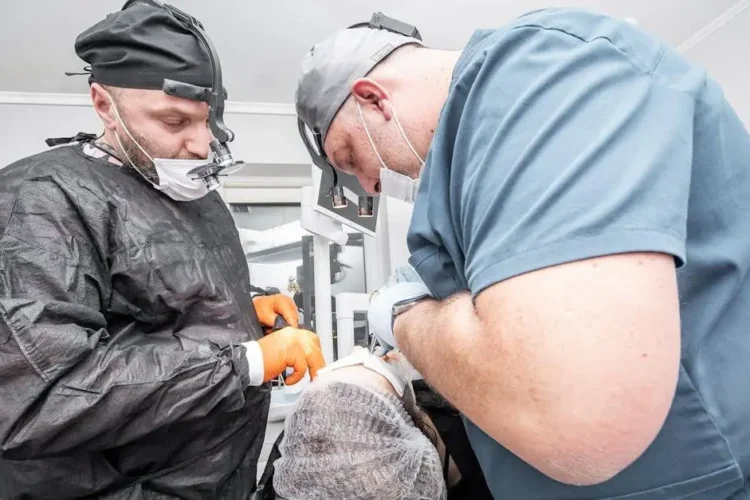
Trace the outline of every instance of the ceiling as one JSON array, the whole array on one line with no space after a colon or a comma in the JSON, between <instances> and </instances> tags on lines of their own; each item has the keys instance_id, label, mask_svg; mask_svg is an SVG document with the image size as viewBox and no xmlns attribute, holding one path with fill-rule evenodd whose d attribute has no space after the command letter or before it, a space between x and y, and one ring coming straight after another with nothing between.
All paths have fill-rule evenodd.
<instances>
[{"instance_id":1,"label":"ceiling","mask_svg":"<svg viewBox=\"0 0 750 500\"><path fill-rule=\"evenodd\" d=\"M220 53L230 100L260 102L290 103L293 99L300 59L311 46L339 28L368 19L374 10L418 26L427 45L442 48L460 48L476 28L497 27L528 11L545 7L566 5L602 11L616 16L635 18L643 28L659 35L674 46L678 46L735 4L737 0L553 0L382 0L369 2L344 0L172 0L172 4L188 12L201 20ZM80 70L83 64L73 52L73 42L78 33L122 6L125 0L36 0L3 2L3 28L0 32L0 47L4 48L0 70L0 91L72 93L82 93L87 91L85 77L65 77L63 72Z\"/></svg>"}]
</instances>

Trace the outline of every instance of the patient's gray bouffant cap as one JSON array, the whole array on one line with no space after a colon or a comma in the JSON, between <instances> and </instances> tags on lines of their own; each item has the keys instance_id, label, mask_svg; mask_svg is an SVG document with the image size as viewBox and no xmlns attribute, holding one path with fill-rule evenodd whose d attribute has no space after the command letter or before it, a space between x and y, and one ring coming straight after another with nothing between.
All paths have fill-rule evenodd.
<instances>
[{"instance_id":1,"label":"patient's gray bouffant cap","mask_svg":"<svg viewBox=\"0 0 750 500\"><path fill-rule=\"evenodd\" d=\"M318 387L312 387L302 395L296 408L286 420L284 437L280 445L281 458L276 461L273 483L277 494L287 499L324 500L362 499L385 500L445 499L447 495L440 457L434 445L414 424L399 398L394 395L342 382L331 382Z\"/></svg>"}]
</instances>

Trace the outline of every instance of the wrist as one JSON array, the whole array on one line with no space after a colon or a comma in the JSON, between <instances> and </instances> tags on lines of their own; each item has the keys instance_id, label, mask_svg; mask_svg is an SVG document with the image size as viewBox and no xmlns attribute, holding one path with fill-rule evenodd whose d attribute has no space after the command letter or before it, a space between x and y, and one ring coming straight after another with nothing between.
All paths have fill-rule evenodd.
<instances>
[{"instance_id":1,"label":"wrist","mask_svg":"<svg viewBox=\"0 0 750 500\"><path fill-rule=\"evenodd\" d=\"M249 386L257 387L262 385L264 380L264 365L263 354L260 345L256 340L242 344L246 349L246 357L248 362L249 374Z\"/></svg>"},{"instance_id":2,"label":"wrist","mask_svg":"<svg viewBox=\"0 0 750 500\"><path fill-rule=\"evenodd\" d=\"M408 342L408 336L412 329L411 325L415 318L424 321L424 318L430 318L430 310L433 303L438 302L434 299L430 298L425 298L416 302L412 307L400 314L394 317L393 322L393 333L397 343L401 346Z\"/></svg>"}]
</instances>

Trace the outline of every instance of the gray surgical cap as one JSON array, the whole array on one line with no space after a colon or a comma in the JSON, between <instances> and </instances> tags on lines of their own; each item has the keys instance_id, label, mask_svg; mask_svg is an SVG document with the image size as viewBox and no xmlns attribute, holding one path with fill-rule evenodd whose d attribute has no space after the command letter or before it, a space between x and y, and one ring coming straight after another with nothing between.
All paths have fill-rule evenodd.
<instances>
[{"instance_id":1,"label":"gray surgical cap","mask_svg":"<svg viewBox=\"0 0 750 500\"><path fill-rule=\"evenodd\" d=\"M279 448L281 456L275 463L273 486L277 494L287 499L326 500L360 499L385 500L444 500L447 494L440 458L434 445L415 425L399 399L394 395L343 382L331 382L319 387L313 387L302 395L296 408L286 420L284 437Z\"/></svg>"},{"instance_id":2,"label":"gray surgical cap","mask_svg":"<svg viewBox=\"0 0 750 500\"><path fill-rule=\"evenodd\" d=\"M302 63L302 70L295 97L297 114L310 130L319 132L323 141L336 114L350 94L351 85L356 79L364 77L378 64L395 50L407 44L423 45L419 39L382 29L365 26L341 30L313 47L307 54Z\"/></svg>"}]
</instances>

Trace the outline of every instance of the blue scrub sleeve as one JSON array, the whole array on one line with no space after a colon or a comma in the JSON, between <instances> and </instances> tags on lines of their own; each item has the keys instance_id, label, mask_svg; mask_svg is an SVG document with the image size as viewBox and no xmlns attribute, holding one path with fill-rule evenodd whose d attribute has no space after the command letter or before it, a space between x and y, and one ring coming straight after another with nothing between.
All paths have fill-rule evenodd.
<instances>
[{"instance_id":1,"label":"blue scrub sleeve","mask_svg":"<svg viewBox=\"0 0 750 500\"><path fill-rule=\"evenodd\" d=\"M634 64L627 54L603 38L585 41L558 30L525 27L517 30L502 51L489 52L466 96L453 157L449 197L463 255L464 276L473 294L512 276L558 264L611 254L641 251L668 253L675 257L677 265L684 263L688 195L691 177L694 98L679 89L663 85L653 76L660 60L656 59L651 67Z\"/></svg>"}]
</instances>

